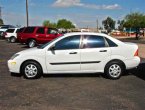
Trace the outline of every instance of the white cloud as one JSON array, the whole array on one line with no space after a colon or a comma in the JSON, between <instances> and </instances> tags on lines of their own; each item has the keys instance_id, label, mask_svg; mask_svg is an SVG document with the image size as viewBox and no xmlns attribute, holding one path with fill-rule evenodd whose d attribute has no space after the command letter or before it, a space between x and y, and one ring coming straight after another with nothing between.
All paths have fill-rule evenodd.
<instances>
[{"instance_id":1,"label":"white cloud","mask_svg":"<svg viewBox=\"0 0 145 110\"><path fill-rule=\"evenodd\" d=\"M53 2L55 3L51 6L58 7L65 7L78 6L82 5L80 2L80 0L56 0L56 2Z\"/></svg>"},{"instance_id":2,"label":"white cloud","mask_svg":"<svg viewBox=\"0 0 145 110\"><path fill-rule=\"evenodd\" d=\"M64 8L76 6L81 7L93 9L99 9L97 10L102 9L111 10L116 9L120 9L121 7L121 6L117 4L107 5L103 5L89 4L85 4L80 1L82 0L57 0L51 5L54 7Z\"/></svg>"}]
</instances>

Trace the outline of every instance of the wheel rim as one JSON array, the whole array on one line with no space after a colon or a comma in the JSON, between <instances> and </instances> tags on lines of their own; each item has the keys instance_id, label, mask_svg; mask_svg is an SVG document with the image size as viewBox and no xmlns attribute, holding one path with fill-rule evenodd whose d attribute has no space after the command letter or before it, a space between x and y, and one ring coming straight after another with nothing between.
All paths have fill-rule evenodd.
<instances>
[{"instance_id":1,"label":"wheel rim","mask_svg":"<svg viewBox=\"0 0 145 110\"><path fill-rule=\"evenodd\" d=\"M35 45L35 41L30 41L29 43L29 47L34 47Z\"/></svg>"},{"instance_id":2,"label":"wheel rim","mask_svg":"<svg viewBox=\"0 0 145 110\"><path fill-rule=\"evenodd\" d=\"M15 38L11 38L11 42L15 42Z\"/></svg>"},{"instance_id":3,"label":"wheel rim","mask_svg":"<svg viewBox=\"0 0 145 110\"><path fill-rule=\"evenodd\" d=\"M121 72L121 67L119 65L115 64L114 64L110 66L109 71L110 76L116 78L120 76Z\"/></svg>"},{"instance_id":4,"label":"wheel rim","mask_svg":"<svg viewBox=\"0 0 145 110\"><path fill-rule=\"evenodd\" d=\"M37 67L35 65L31 64L30 64L26 66L25 69L25 75L29 78L35 77L37 75L38 71Z\"/></svg>"}]
</instances>

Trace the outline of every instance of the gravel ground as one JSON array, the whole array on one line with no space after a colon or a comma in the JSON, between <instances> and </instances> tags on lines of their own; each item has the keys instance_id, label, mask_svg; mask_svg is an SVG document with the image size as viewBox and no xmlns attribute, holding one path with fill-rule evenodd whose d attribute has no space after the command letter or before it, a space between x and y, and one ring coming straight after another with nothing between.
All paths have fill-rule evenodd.
<instances>
[{"instance_id":1,"label":"gravel ground","mask_svg":"<svg viewBox=\"0 0 145 110\"><path fill-rule=\"evenodd\" d=\"M110 80L105 78L99 74L94 74L72 75L74 74L68 75L48 75L39 79L35 80L27 80L22 77L18 76L11 76L8 70L7 65L7 60L15 53L21 50L27 49L25 45L21 45L17 43L10 44L3 40L0 40L0 110L144 110L145 108L145 42L142 40L137 41L133 40L128 40L132 42L136 42L139 46L140 51L139 52L142 61L140 65L137 69L130 70L127 74L123 76L118 80ZM121 39L124 41L129 41L127 40Z\"/></svg>"}]
</instances>

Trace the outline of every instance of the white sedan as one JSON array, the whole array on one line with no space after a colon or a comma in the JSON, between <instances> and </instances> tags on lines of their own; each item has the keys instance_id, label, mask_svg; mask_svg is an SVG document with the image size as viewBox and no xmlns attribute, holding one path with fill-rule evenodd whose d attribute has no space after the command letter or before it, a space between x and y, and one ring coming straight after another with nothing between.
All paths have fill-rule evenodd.
<instances>
[{"instance_id":1,"label":"white sedan","mask_svg":"<svg viewBox=\"0 0 145 110\"><path fill-rule=\"evenodd\" d=\"M55 74L64 73L62 74L69 73L104 73L111 79L118 79L126 69L129 69L134 68L138 66L140 62L140 59L138 55L138 47L136 44L132 43L125 43L118 40L105 34L98 33L84 32L80 32L78 33L69 33L57 38L50 42L41 46L29 49L19 52L12 56L10 60L8 62L9 71L13 73L21 73L25 78L30 79L38 78L43 74Z\"/></svg>"}]
</instances>

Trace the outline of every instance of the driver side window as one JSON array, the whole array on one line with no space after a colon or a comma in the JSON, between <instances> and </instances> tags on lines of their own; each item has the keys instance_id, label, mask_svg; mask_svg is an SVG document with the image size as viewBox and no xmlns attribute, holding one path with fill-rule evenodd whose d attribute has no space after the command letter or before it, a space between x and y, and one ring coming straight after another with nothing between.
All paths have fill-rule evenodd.
<instances>
[{"instance_id":1,"label":"driver side window","mask_svg":"<svg viewBox=\"0 0 145 110\"><path fill-rule=\"evenodd\" d=\"M61 50L74 49L79 49L80 41L80 36L78 35L74 35L76 36L70 36L63 39L59 41L55 44L55 50Z\"/></svg>"}]
</instances>

